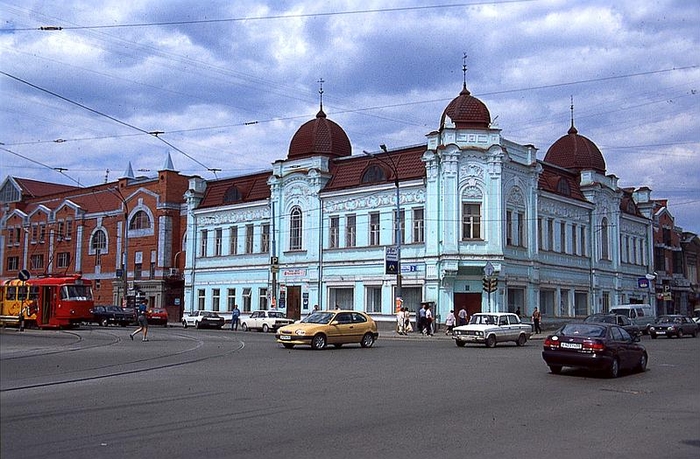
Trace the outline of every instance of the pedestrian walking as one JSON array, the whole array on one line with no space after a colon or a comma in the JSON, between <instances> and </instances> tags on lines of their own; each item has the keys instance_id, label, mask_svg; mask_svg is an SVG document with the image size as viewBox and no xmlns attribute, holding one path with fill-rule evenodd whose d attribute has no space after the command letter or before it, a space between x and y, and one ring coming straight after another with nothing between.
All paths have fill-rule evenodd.
<instances>
[{"instance_id":1,"label":"pedestrian walking","mask_svg":"<svg viewBox=\"0 0 700 459\"><path fill-rule=\"evenodd\" d=\"M418 330L423 334L425 334L426 317L426 307L425 305L419 309L418 314Z\"/></svg>"},{"instance_id":2,"label":"pedestrian walking","mask_svg":"<svg viewBox=\"0 0 700 459\"><path fill-rule=\"evenodd\" d=\"M520 307L518 307L515 312L515 313L519 318L521 315L521 311Z\"/></svg>"},{"instance_id":3,"label":"pedestrian walking","mask_svg":"<svg viewBox=\"0 0 700 459\"><path fill-rule=\"evenodd\" d=\"M433 315L429 304L425 304L425 325L424 330L426 335L428 336L432 336L433 334Z\"/></svg>"},{"instance_id":4,"label":"pedestrian walking","mask_svg":"<svg viewBox=\"0 0 700 459\"><path fill-rule=\"evenodd\" d=\"M397 327L397 333L401 335L407 335L407 329L406 325L407 321L407 312L404 307L401 307L399 311L396 315Z\"/></svg>"},{"instance_id":5,"label":"pedestrian walking","mask_svg":"<svg viewBox=\"0 0 700 459\"><path fill-rule=\"evenodd\" d=\"M234 304L234 307L232 311L231 328L232 331L237 331L239 322L240 312L239 308L238 308L237 304Z\"/></svg>"},{"instance_id":6,"label":"pedestrian walking","mask_svg":"<svg viewBox=\"0 0 700 459\"><path fill-rule=\"evenodd\" d=\"M534 329L534 333L536 334L540 334L541 332L541 324L540 326L541 318L541 314L537 307L535 307L533 313L531 317L533 323Z\"/></svg>"},{"instance_id":7,"label":"pedestrian walking","mask_svg":"<svg viewBox=\"0 0 700 459\"><path fill-rule=\"evenodd\" d=\"M148 334L148 322L146 313L147 309L146 303L141 303L138 308L138 312L137 321L139 325L139 328L130 334L131 340L134 340L134 336L142 332L143 336L142 341L149 341L147 336Z\"/></svg>"},{"instance_id":8,"label":"pedestrian walking","mask_svg":"<svg viewBox=\"0 0 700 459\"><path fill-rule=\"evenodd\" d=\"M455 315L453 310L450 310L445 322L446 330L445 334L447 335L451 334L454 328L456 321Z\"/></svg>"},{"instance_id":9,"label":"pedestrian walking","mask_svg":"<svg viewBox=\"0 0 700 459\"><path fill-rule=\"evenodd\" d=\"M458 323L460 326L465 325L467 324L467 320L468 316L467 312L464 308L460 308L459 312L458 313Z\"/></svg>"}]
</instances>

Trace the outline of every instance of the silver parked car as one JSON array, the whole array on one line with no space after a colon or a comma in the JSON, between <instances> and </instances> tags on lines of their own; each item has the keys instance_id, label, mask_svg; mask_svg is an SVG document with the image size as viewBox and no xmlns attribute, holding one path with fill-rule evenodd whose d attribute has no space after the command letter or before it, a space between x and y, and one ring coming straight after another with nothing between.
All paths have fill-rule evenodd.
<instances>
[{"instance_id":1,"label":"silver parked car","mask_svg":"<svg viewBox=\"0 0 700 459\"><path fill-rule=\"evenodd\" d=\"M484 344L488 347L494 347L498 343L511 341L516 343L519 346L523 346L532 334L532 326L521 322L519 316L513 313L476 313L471 318L467 325L460 326L453 328L453 338L457 346L462 347L469 343L475 343Z\"/></svg>"}]
</instances>

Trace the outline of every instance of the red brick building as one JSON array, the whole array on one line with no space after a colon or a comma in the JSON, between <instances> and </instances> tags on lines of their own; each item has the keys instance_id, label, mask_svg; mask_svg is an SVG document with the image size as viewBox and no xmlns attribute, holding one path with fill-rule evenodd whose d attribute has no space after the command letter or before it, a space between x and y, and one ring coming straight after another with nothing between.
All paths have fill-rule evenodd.
<instances>
[{"instance_id":1,"label":"red brick building","mask_svg":"<svg viewBox=\"0 0 700 459\"><path fill-rule=\"evenodd\" d=\"M165 167L154 177L134 177L130 164L123 177L116 181L88 187L73 187L8 176L0 186L0 260L0 280L16 278L20 270L27 269L33 277L77 272L94 282L95 304L124 304L126 291L129 299L144 298L152 307L168 307L172 320L179 320L183 294L184 239L186 220L183 197L188 188L189 178L174 171L169 155ZM126 276L122 266L126 259Z\"/></svg>"}]
</instances>

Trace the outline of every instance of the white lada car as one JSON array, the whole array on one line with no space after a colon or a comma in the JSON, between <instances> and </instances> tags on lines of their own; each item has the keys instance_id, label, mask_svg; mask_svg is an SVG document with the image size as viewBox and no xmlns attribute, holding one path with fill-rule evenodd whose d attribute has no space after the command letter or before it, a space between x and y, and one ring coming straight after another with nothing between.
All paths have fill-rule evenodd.
<instances>
[{"instance_id":1,"label":"white lada car","mask_svg":"<svg viewBox=\"0 0 700 459\"><path fill-rule=\"evenodd\" d=\"M493 347L498 343L511 341L516 343L519 346L523 346L532 334L532 328L530 324L522 323L518 315L511 313L476 313L470 319L468 325L458 326L453 329L453 338L457 346L462 347L469 343L475 343L484 344L488 347Z\"/></svg>"}]
</instances>

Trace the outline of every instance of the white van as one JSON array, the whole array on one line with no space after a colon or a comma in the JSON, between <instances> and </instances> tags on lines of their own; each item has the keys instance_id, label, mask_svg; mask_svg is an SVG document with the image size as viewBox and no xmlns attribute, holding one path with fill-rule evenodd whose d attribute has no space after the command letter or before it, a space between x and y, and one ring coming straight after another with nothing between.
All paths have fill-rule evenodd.
<instances>
[{"instance_id":1,"label":"white van","mask_svg":"<svg viewBox=\"0 0 700 459\"><path fill-rule=\"evenodd\" d=\"M622 315L627 317L642 330L643 334L648 334L649 328L654 321L655 317L653 308L648 304L621 304L610 309L610 313Z\"/></svg>"}]
</instances>

